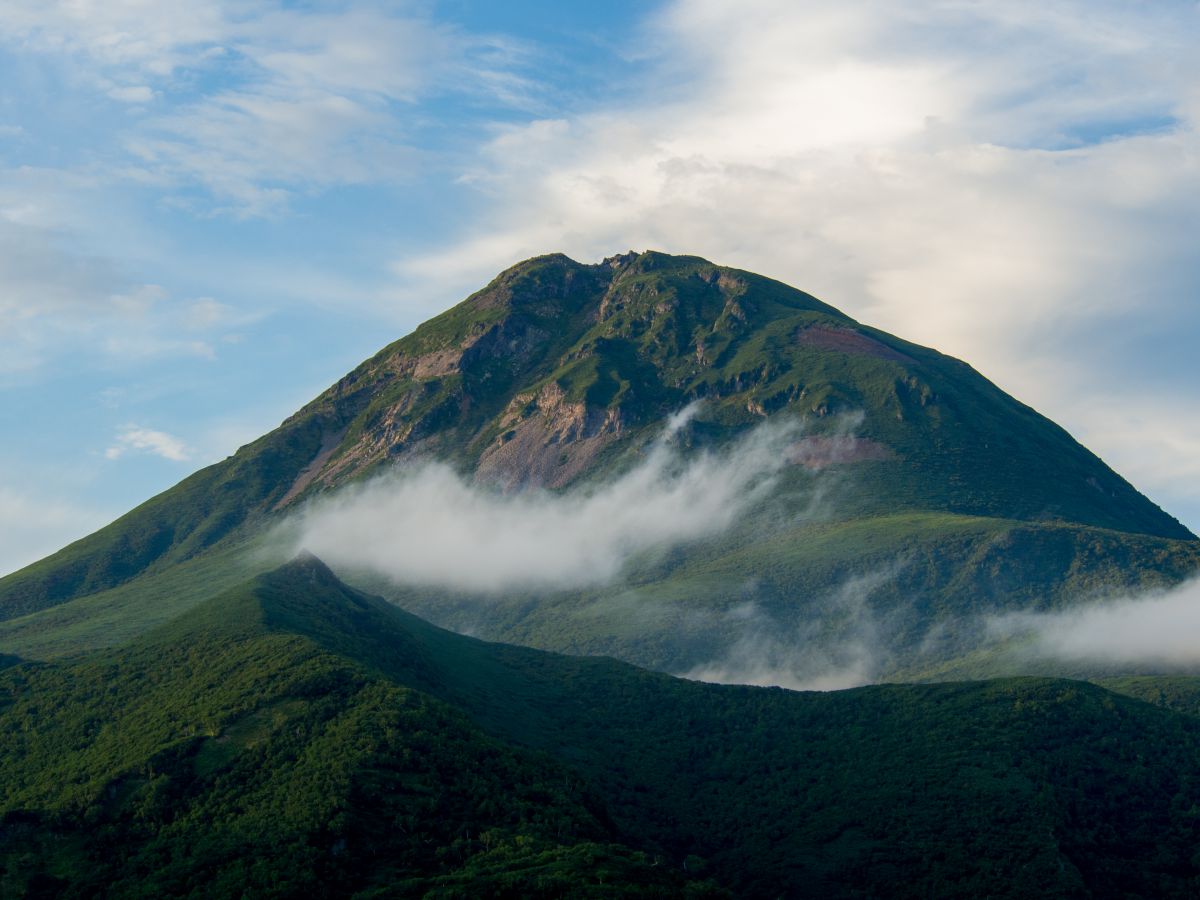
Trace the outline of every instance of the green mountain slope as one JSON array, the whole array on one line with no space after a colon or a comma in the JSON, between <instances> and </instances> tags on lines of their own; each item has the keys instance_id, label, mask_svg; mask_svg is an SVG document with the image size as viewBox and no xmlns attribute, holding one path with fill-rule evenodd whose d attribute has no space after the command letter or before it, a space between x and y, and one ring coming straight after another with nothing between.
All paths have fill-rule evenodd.
<instances>
[{"instance_id":1,"label":"green mountain slope","mask_svg":"<svg viewBox=\"0 0 1200 900\"><path fill-rule=\"evenodd\" d=\"M0 857L5 892L82 897L107 884L107 896L224 896L244 890L259 896L705 896L726 888L738 896L1050 897L1193 896L1198 882L1200 720L1076 682L1030 679L968 684L881 686L831 694L703 685L648 672L608 659L565 657L453 635L344 585L310 557L204 603L126 647L64 664L19 664L0 673Z\"/></svg>"},{"instance_id":2,"label":"green mountain slope","mask_svg":"<svg viewBox=\"0 0 1200 900\"><path fill-rule=\"evenodd\" d=\"M764 671L774 664L786 683L821 683L849 649L866 658L853 682L920 676L984 643L987 618L1011 609L1052 610L1115 594L1130 594L1180 582L1200 568L1200 545L1089 527L927 513L900 513L788 527L751 519L741 527L679 553L634 566L619 583L584 590L506 593L484 598L468 593L396 585L365 572L344 572L355 583L445 627L486 638L573 653L613 655L642 666L679 674L730 664L730 681L748 668L757 652ZM1014 673L1010 659L997 659L992 669L952 671L950 677L989 677ZM15 653L26 646L13 641Z\"/></svg>"},{"instance_id":3,"label":"green mountain slope","mask_svg":"<svg viewBox=\"0 0 1200 900\"><path fill-rule=\"evenodd\" d=\"M649 252L584 266L558 254L532 259L505 271L483 290L381 351L267 435L151 500L100 531L0 582L0 651L47 659L66 650L116 644L279 560L253 553L264 532L308 499L414 458L441 458L485 483L563 487L602 480L625 467L661 431L666 417L695 399L704 402L686 437L692 449L724 444L766 419L801 418L807 423L782 482L802 506L822 490L822 516L781 529L778 516L750 520L718 543L643 563L629 579L652 602L640 618L663 627L630 635L628 617L595 611L629 586L578 597L510 597L486 606L389 585L386 593L444 624L548 648L608 652L645 664L679 671L726 652L720 615L741 601L748 576L763 588L753 601L785 627L819 617L846 583L876 570L894 573L869 600L887 616L905 606L899 654L925 643L921 631L977 611L1084 601L1105 593L1171 583L1200 568L1200 542L1055 424L1002 392L966 364L856 322L801 291L765 278L701 260ZM680 643L680 619L717 621ZM197 581L174 574L183 563L213 574ZM970 635L958 635L947 646L954 653Z\"/></svg>"},{"instance_id":4,"label":"green mountain slope","mask_svg":"<svg viewBox=\"0 0 1200 900\"><path fill-rule=\"evenodd\" d=\"M339 585L320 564L308 560L215 599L123 651L64 666L17 666L0 680L0 810L0 892L7 896L351 896L609 896L603 882L620 881L623 896L680 896L686 877L614 842L614 827L580 779L547 757L486 736L467 716L424 692L442 680L426 649L401 629L372 630L387 610Z\"/></svg>"}]
</instances>

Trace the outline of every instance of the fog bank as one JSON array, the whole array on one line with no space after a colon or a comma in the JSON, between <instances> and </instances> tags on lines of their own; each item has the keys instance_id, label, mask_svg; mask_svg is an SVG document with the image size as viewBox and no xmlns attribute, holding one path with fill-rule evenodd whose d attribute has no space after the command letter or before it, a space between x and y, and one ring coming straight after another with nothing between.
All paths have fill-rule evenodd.
<instances>
[{"instance_id":1,"label":"fog bank","mask_svg":"<svg viewBox=\"0 0 1200 900\"><path fill-rule=\"evenodd\" d=\"M896 576L903 564L899 561L893 566L849 579L823 602L819 615L788 627L753 600L737 605L726 612L724 626L739 636L719 657L681 674L684 678L706 682L781 687L794 690L841 690L875 682L892 657L886 638L889 630L867 601L874 592Z\"/></svg>"},{"instance_id":2,"label":"fog bank","mask_svg":"<svg viewBox=\"0 0 1200 900\"><path fill-rule=\"evenodd\" d=\"M1078 662L1098 662L1184 666L1200 664L1200 579L1194 579L1172 589L1106 601L1055 613L1020 613L998 617L989 622L988 629L994 638L1016 638L1024 641L1016 652L1038 658Z\"/></svg>"},{"instance_id":3,"label":"fog bank","mask_svg":"<svg viewBox=\"0 0 1200 900\"><path fill-rule=\"evenodd\" d=\"M444 464L432 462L385 476L313 504L299 515L299 545L335 566L365 567L400 582L482 592L522 589L565 589L599 585L617 578L630 558L647 550L668 548L720 533L769 494L781 469L788 465L787 449L800 433L799 422L766 422L722 451L683 455L673 439L695 411L694 406L671 418L664 434L633 469L603 484L555 493L535 489L509 495L468 481Z\"/></svg>"}]
</instances>

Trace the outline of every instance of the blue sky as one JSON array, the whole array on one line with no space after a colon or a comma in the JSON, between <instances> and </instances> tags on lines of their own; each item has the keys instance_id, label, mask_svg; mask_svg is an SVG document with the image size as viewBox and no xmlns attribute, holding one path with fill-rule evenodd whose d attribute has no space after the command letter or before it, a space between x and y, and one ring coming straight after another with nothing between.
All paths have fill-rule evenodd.
<instances>
[{"instance_id":1,"label":"blue sky","mask_svg":"<svg viewBox=\"0 0 1200 900\"><path fill-rule=\"evenodd\" d=\"M311 3L118 0L62 2L11 0L0 6L0 533L0 571L8 571L76 538L273 426L367 355L458 300L515 260L558 249L587 261L632 248L690 252L786 280L871 323L961 357L1063 425L1194 530L1200 529L1200 258L1194 248L1200 225L1200 10L1194 2L817 2L682 0L670 3Z\"/></svg>"}]
</instances>

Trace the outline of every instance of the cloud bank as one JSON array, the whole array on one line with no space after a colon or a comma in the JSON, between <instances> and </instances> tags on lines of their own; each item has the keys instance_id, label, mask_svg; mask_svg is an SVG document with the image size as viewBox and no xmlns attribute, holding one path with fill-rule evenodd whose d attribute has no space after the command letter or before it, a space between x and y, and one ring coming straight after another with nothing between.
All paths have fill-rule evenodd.
<instances>
[{"instance_id":1,"label":"cloud bank","mask_svg":"<svg viewBox=\"0 0 1200 900\"><path fill-rule=\"evenodd\" d=\"M1103 663L1175 667L1200 665L1200 582L1198 578L1166 591L1119 599L1056 613L1020 613L996 618L989 623L989 631L994 638L1017 640L1013 653L1037 659L1082 663Z\"/></svg>"},{"instance_id":2,"label":"cloud bank","mask_svg":"<svg viewBox=\"0 0 1200 900\"><path fill-rule=\"evenodd\" d=\"M506 495L468 481L443 464L431 463L382 478L313 505L301 516L299 545L334 565L366 568L401 582L481 592L580 588L610 582L635 557L719 534L768 495L788 460L786 450L799 431L798 423L765 423L724 451L683 456L669 438L684 424L675 416L667 433L632 470L602 485L559 493L534 491Z\"/></svg>"}]
</instances>

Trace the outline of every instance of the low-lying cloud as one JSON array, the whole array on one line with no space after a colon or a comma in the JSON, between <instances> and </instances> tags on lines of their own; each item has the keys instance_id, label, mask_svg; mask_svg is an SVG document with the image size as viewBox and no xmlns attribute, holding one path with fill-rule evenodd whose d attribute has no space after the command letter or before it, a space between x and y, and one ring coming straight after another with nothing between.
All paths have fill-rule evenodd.
<instances>
[{"instance_id":1,"label":"low-lying cloud","mask_svg":"<svg viewBox=\"0 0 1200 900\"><path fill-rule=\"evenodd\" d=\"M885 637L888 630L869 603L870 596L895 577L903 563L846 580L823 604L820 614L789 627L752 599L726 611L723 625L739 637L717 658L682 673L682 677L705 682L781 687L793 690L841 690L875 682L893 657Z\"/></svg>"},{"instance_id":2,"label":"low-lying cloud","mask_svg":"<svg viewBox=\"0 0 1200 900\"><path fill-rule=\"evenodd\" d=\"M717 535L770 494L782 469L789 464L787 449L801 431L799 421L764 423L722 451L683 454L673 438L695 408L671 419L663 438L652 445L639 465L603 484L555 493L535 489L508 495L470 481L442 463L429 463L386 476L310 506L301 516L299 544L333 565L370 569L397 582L481 592L521 589L548 590L593 587L614 580L634 557Z\"/></svg>"},{"instance_id":3,"label":"low-lying cloud","mask_svg":"<svg viewBox=\"0 0 1200 900\"><path fill-rule=\"evenodd\" d=\"M1200 664L1200 579L1194 579L1171 589L1130 598L1124 598L1053 613L1016 613L991 620L988 629L993 637L1013 641L1014 652L1028 657L1069 662L1155 665L1181 667Z\"/></svg>"}]
</instances>

